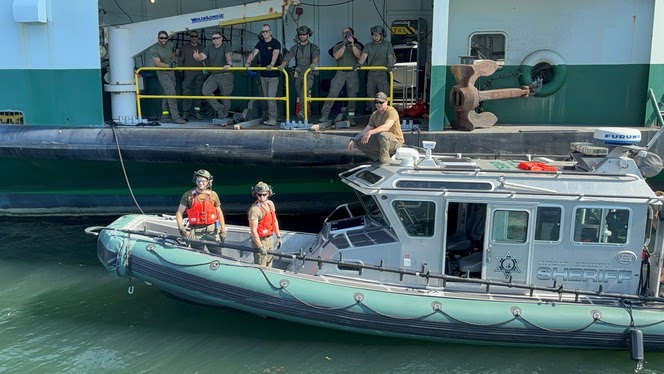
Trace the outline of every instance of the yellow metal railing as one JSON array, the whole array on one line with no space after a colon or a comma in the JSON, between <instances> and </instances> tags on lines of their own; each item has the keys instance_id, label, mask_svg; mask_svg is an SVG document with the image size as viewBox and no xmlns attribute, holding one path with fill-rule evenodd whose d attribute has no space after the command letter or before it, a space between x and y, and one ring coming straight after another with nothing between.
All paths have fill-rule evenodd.
<instances>
[{"instance_id":1,"label":"yellow metal railing","mask_svg":"<svg viewBox=\"0 0 664 374\"><path fill-rule=\"evenodd\" d=\"M192 95L146 95L140 94L138 78L142 71L232 71L267 71L266 67L232 67L225 69L222 67L157 67L141 67L135 71L135 84L136 92L137 112L140 119L142 116L142 112L140 102L141 99L167 99L171 98L178 99L215 99L244 100L261 100L265 101L274 100L286 101L286 118L290 121L290 98L288 74L285 69L280 71L285 75L284 84L286 96L278 97L271 97L259 96L255 97L249 96L214 96ZM276 67L271 70L279 71Z\"/></svg>"},{"instance_id":2,"label":"yellow metal railing","mask_svg":"<svg viewBox=\"0 0 664 374\"><path fill-rule=\"evenodd\" d=\"M353 98L348 97L342 98L312 97L308 97L307 76L312 69L308 68L304 71L303 84L303 103L302 103L304 114L304 120L308 121L308 102L313 101L373 101L375 97ZM348 71L355 69L352 67L316 67L315 70L322 71ZM393 86L394 76L392 71L389 71L390 78L389 85L390 89L389 90L388 102L392 105L393 91ZM372 70L379 70L388 71L387 67L381 66L360 66L357 70L371 71Z\"/></svg>"}]
</instances>

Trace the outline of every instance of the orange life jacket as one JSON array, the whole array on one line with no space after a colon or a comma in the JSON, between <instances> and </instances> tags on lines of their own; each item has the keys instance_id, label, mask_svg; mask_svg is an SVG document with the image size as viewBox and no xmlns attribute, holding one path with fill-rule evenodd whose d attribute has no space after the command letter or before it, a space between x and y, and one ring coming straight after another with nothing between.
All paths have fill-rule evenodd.
<instances>
[{"instance_id":1,"label":"orange life jacket","mask_svg":"<svg viewBox=\"0 0 664 374\"><path fill-rule=\"evenodd\" d=\"M208 190L204 192L206 195L206 200L201 201L195 188L191 192L191 207L186 210L190 226L207 225L214 224L219 217L217 215L217 209L214 204L214 202L211 198L211 191Z\"/></svg>"},{"instance_id":2,"label":"orange life jacket","mask_svg":"<svg viewBox=\"0 0 664 374\"><path fill-rule=\"evenodd\" d=\"M257 228L258 235L262 239L270 236L274 234L275 230L276 212L273 210L267 211L261 206L255 205L264 213L262 218L259 222Z\"/></svg>"}]
</instances>

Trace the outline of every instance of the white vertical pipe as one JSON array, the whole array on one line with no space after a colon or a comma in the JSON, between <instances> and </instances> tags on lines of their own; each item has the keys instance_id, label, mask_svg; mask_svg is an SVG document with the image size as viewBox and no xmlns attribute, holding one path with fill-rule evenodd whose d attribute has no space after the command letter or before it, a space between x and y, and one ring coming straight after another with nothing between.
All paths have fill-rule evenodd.
<instances>
[{"instance_id":1,"label":"white vertical pipe","mask_svg":"<svg viewBox=\"0 0 664 374\"><path fill-rule=\"evenodd\" d=\"M131 34L130 30L119 28L109 28L109 53L110 75L110 83L105 86L105 90L111 92L111 97L112 117L115 122L125 123L135 122L137 116L136 99L134 79L134 61L127 47L131 42Z\"/></svg>"}]
</instances>

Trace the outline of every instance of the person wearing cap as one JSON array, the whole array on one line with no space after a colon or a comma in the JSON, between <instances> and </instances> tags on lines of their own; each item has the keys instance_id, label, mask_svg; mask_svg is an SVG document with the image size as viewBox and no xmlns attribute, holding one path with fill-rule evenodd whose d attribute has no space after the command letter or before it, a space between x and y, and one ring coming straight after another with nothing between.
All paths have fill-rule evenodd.
<instances>
[{"instance_id":1,"label":"person wearing cap","mask_svg":"<svg viewBox=\"0 0 664 374\"><path fill-rule=\"evenodd\" d=\"M320 50L318 46L310 42L309 39L313 32L308 26L301 26L297 28L298 37L297 43L288 51L278 69L283 70L293 57L295 60L295 66L292 74L294 79L298 102L303 103L304 72L309 68L314 69L318 66L320 55ZM314 74L319 73L314 70L308 74L307 81L307 85L308 95L310 95L312 86L314 81ZM302 111L297 113L298 117L303 118Z\"/></svg>"},{"instance_id":2,"label":"person wearing cap","mask_svg":"<svg viewBox=\"0 0 664 374\"><path fill-rule=\"evenodd\" d=\"M176 221L181 235L188 239L199 239L213 241L220 243L224 241L227 235L227 231L224 216L221 208L220 199L217 193L211 189L213 177L206 169L201 169L194 172L192 179L196 186L195 188L184 193L181 198L176 214ZM197 249L211 252L221 254L221 248L216 246L206 247L204 244L192 242L191 247ZM188 218L188 226L184 222L184 216L185 212Z\"/></svg>"},{"instance_id":3,"label":"person wearing cap","mask_svg":"<svg viewBox=\"0 0 664 374\"><path fill-rule=\"evenodd\" d=\"M166 68L174 67L176 59L175 47L168 39L168 34L165 30L158 31L158 42L149 49L149 54L153 61L155 67ZM163 89L164 95L176 95L176 80L174 71L170 70L157 70L157 77ZM171 98L162 101L162 120L166 119L168 112L175 123L183 124L187 122L180 116L178 109L176 98ZM168 108L166 110L166 102Z\"/></svg>"},{"instance_id":4,"label":"person wearing cap","mask_svg":"<svg viewBox=\"0 0 664 374\"><path fill-rule=\"evenodd\" d=\"M387 67L389 73L397 62L391 42L385 39L385 30L381 25L376 25L371 28L372 41L366 44L356 66L359 67L366 62L366 66L380 66ZM389 85L386 72L382 70L369 70L367 76L367 95L371 97L375 96L377 92L389 92ZM367 104L367 112L373 112L372 108Z\"/></svg>"},{"instance_id":5,"label":"person wearing cap","mask_svg":"<svg viewBox=\"0 0 664 374\"><path fill-rule=\"evenodd\" d=\"M273 194L272 187L264 182L260 181L252 188L252 195L256 197L256 201L253 203L248 211L248 218L253 247L259 251L254 254L254 262L262 266L271 267L273 260L273 255L267 253L274 250L274 236L276 233L277 239L277 249L280 249L282 244L281 235L278 221L276 217L276 209L274 203L269 199Z\"/></svg>"},{"instance_id":6,"label":"person wearing cap","mask_svg":"<svg viewBox=\"0 0 664 374\"><path fill-rule=\"evenodd\" d=\"M193 56L195 52L202 52L205 46L199 42L199 32L193 29L189 34L190 42L183 45L180 51L179 64L184 67L205 67L204 63L195 59ZM184 78L182 82L183 95L188 96L201 96L203 83L205 80L204 74L202 70L185 70L183 73ZM201 99L184 99L182 103L184 119L187 119L189 115L193 115L197 119L201 120L203 118L201 112Z\"/></svg>"},{"instance_id":7,"label":"person wearing cap","mask_svg":"<svg viewBox=\"0 0 664 374\"><path fill-rule=\"evenodd\" d=\"M398 148L402 147L405 141L401 128L398 112L392 106L388 105L386 93L378 92L374 98L374 103L376 110L371 115L368 123L361 133L350 139L347 147L349 151L352 151L354 146L367 155L379 165L387 164L391 156L395 153Z\"/></svg>"},{"instance_id":8,"label":"person wearing cap","mask_svg":"<svg viewBox=\"0 0 664 374\"><path fill-rule=\"evenodd\" d=\"M338 67L354 67L357 63L361 55L364 46L355 39L353 29L345 26L342 30L342 40L334 45L331 50L333 58L335 59ZM331 82L328 97L328 99L337 98L345 83L348 98L356 98L359 85L359 80L357 71L353 70L339 70L335 75ZM325 102L321 110L321 115L319 122L327 122L329 114L334 103L335 102L330 100ZM349 101L347 109L350 116L355 111L356 105L356 101Z\"/></svg>"},{"instance_id":9,"label":"person wearing cap","mask_svg":"<svg viewBox=\"0 0 664 374\"><path fill-rule=\"evenodd\" d=\"M260 72L260 79L263 92L266 97L276 97L279 81L280 72L272 69L276 66L281 65L280 56L281 45L279 41L273 38L271 28L269 24L263 24L261 31L263 38L255 45L254 49L247 58L246 65L249 68L254 58L258 55L260 66L265 67L266 70ZM269 119L263 124L270 126L276 126L278 117L278 108L275 100L268 100L268 115Z\"/></svg>"},{"instance_id":10,"label":"person wearing cap","mask_svg":"<svg viewBox=\"0 0 664 374\"><path fill-rule=\"evenodd\" d=\"M204 96L213 96L217 88L220 92L221 96L231 96L234 86L234 74L229 70L232 65L232 58L233 52L231 46L223 40L223 35L218 30L212 33L212 46L208 44L201 52L194 52L193 57L198 61L202 61L207 60L207 67L223 67L223 70L210 70L211 73L203 85L202 92ZM217 119L222 119L228 116L230 110L231 102L229 99L223 99L221 105L217 99L214 98L206 100L216 112Z\"/></svg>"}]
</instances>

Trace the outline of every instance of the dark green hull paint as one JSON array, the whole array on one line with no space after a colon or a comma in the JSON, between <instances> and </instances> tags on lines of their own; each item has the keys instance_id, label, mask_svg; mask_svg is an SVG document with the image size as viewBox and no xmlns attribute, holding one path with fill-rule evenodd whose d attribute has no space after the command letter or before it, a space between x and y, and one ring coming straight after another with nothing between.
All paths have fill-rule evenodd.
<instances>
[{"instance_id":1,"label":"dark green hull paint","mask_svg":"<svg viewBox=\"0 0 664 374\"><path fill-rule=\"evenodd\" d=\"M0 90L0 110L23 111L26 124L39 125L46 125L61 124L72 126L101 126L103 122L102 85L100 69L53 70L39 70L9 69L0 71L0 81L6 89Z\"/></svg>"},{"instance_id":2,"label":"dark green hull paint","mask_svg":"<svg viewBox=\"0 0 664 374\"><path fill-rule=\"evenodd\" d=\"M660 103L664 101L664 64L652 64L650 67L650 73L648 79L648 88L652 88L656 98ZM655 108L651 102L647 101L645 105L645 115L644 122L646 126L653 126L657 124L657 120ZM647 100L650 100L649 95Z\"/></svg>"},{"instance_id":3,"label":"dark green hull paint","mask_svg":"<svg viewBox=\"0 0 664 374\"><path fill-rule=\"evenodd\" d=\"M429 129L433 131L439 131L449 124L449 119L454 119L454 112L449 102L449 93L455 84L455 80L449 71L448 66L432 66L431 78L432 76L430 92L431 92L429 115Z\"/></svg>"},{"instance_id":4,"label":"dark green hull paint","mask_svg":"<svg viewBox=\"0 0 664 374\"><path fill-rule=\"evenodd\" d=\"M194 169L207 168L214 176L214 190L220 194L224 210L229 213L244 213L252 202L251 188L259 179L273 185L279 210L284 214L328 212L340 204L353 201L354 195L351 189L339 181L338 174L342 169L328 168L249 167L226 166L219 164L155 163L126 162L125 165L130 184L139 204L145 212L174 214L182 194L194 186L191 180ZM3 159L0 168L2 175L9 176L0 181L0 214L32 215L47 214L51 215L68 214L119 214L137 211L124 178L121 162L105 161L35 159Z\"/></svg>"}]
</instances>

